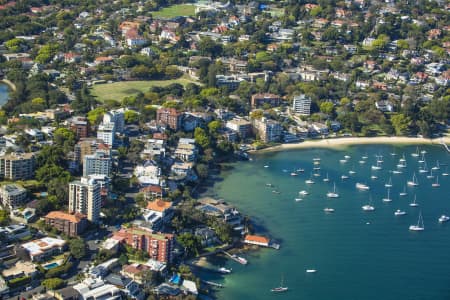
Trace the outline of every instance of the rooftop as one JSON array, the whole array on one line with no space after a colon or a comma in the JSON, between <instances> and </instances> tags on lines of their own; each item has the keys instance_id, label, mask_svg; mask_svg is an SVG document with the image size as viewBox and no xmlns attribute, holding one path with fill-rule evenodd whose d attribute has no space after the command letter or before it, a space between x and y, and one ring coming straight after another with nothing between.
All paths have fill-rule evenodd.
<instances>
[{"instance_id":1,"label":"rooftop","mask_svg":"<svg viewBox=\"0 0 450 300\"><path fill-rule=\"evenodd\" d=\"M147 206L147 209L160 212L163 212L168 209L172 207L172 202L164 201L161 199L157 199L157 200L149 202Z\"/></svg>"},{"instance_id":2,"label":"rooftop","mask_svg":"<svg viewBox=\"0 0 450 300\"><path fill-rule=\"evenodd\" d=\"M78 223L82 221L84 219L86 219L86 216L82 214L78 213L72 214L60 211L52 211L45 216L45 218L56 219L60 219L69 221L73 223Z\"/></svg>"},{"instance_id":3,"label":"rooftop","mask_svg":"<svg viewBox=\"0 0 450 300\"><path fill-rule=\"evenodd\" d=\"M22 243L22 247L26 249L30 254L31 256L38 255L52 248L65 246L64 245L67 243L63 240L49 237L46 237L39 239L23 244Z\"/></svg>"},{"instance_id":4,"label":"rooftop","mask_svg":"<svg viewBox=\"0 0 450 300\"><path fill-rule=\"evenodd\" d=\"M246 235L245 237L245 241L255 242L259 243L263 243L268 244L270 241L271 240L266 237L255 235Z\"/></svg>"}]
</instances>

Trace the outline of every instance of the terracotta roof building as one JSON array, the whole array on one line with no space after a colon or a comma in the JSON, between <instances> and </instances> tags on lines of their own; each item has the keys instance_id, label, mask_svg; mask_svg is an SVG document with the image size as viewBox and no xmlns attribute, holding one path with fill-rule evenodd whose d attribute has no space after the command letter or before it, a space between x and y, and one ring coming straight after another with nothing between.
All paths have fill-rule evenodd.
<instances>
[{"instance_id":1,"label":"terracotta roof building","mask_svg":"<svg viewBox=\"0 0 450 300\"><path fill-rule=\"evenodd\" d=\"M172 202L163 201L162 199L158 199L154 201L148 203L147 208L149 210L151 210L163 213L165 211L171 208L172 206Z\"/></svg>"},{"instance_id":2,"label":"terracotta roof building","mask_svg":"<svg viewBox=\"0 0 450 300\"><path fill-rule=\"evenodd\" d=\"M65 212L59 211L53 211L44 216L46 225L54 227L58 230L67 235L71 237L77 236L83 233L86 228L88 224L86 216L80 213L70 214Z\"/></svg>"},{"instance_id":3,"label":"terracotta roof building","mask_svg":"<svg viewBox=\"0 0 450 300\"><path fill-rule=\"evenodd\" d=\"M172 253L174 240L174 236L172 234L154 233L149 229L141 227L134 227L130 228L124 228L114 234L113 238L132 247L134 249L138 249L144 251L149 255L151 259L166 263L170 263L172 260Z\"/></svg>"},{"instance_id":4,"label":"terracotta roof building","mask_svg":"<svg viewBox=\"0 0 450 300\"><path fill-rule=\"evenodd\" d=\"M270 242L270 239L266 237L255 235L246 235L244 241L244 243L249 244L268 247Z\"/></svg>"}]
</instances>

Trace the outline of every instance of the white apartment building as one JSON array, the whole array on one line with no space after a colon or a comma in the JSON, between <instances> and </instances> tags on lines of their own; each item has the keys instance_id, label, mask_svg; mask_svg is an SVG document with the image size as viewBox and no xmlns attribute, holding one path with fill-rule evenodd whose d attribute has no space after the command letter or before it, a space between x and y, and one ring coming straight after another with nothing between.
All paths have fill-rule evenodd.
<instances>
[{"instance_id":1,"label":"white apartment building","mask_svg":"<svg viewBox=\"0 0 450 300\"><path fill-rule=\"evenodd\" d=\"M112 167L112 160L109 154L108 154L103 151L97 151L93 154L89 155L85 155L83 161L83 177L87 177L90 175L101 175L110 176Z\"/></svg>"},{"instance_id":2,"label":"white apartment building","mask_svg":"<svg viewBox=\"0 0 450 300\"><path fill-rule=\"evenodd\" d=\"M118 133L122 134L124 130L125 125L124 116L125 111L122 107L121 109L113 110L112 110L104 114L103 119L103 123L114 123L115 125L115 131Z\"/></svg>"},{"instance_id":3,"label":"white apartment building","mask_svg":"<svg viewBox=\"0 0 450 300\"><path fill-rule=\"evenodd\" d=\"M310 110L311 108L311 99L305 95L303 94L302 94L298 96L294 96L293 103L293 111L298 114L303 115L309 116L311 112Z\"/></svg>"},{"instance_id":4,"label":"white apartment building","mask_svg":"<svg viewBox=\"0 0 450 300\"><path fill-rule=\"evenodd\" d=\"M0 187L0 202L4 208L13 209L23 204L27 198L27 193L26 189L16 184L7 184Z\"/></svg>"},{"instance_id":5,"label":"white apartment building","mask_svg":"<svg viewBox=\"0 0 450 300\"><path fill-rule=\"evenodd\" d=\"M103 140L103 142L107 145L112 147L114 143L115 137L115 123L101 123L98 128L97 133L97 138Z\"/></svg>"},{"instance_id":6,"label":"white apartment building","mask_svg":"<svg viewBox=\"0 0 450 300\"><path fill-rule=\"evenodd\" d=\"M80 181L74 181L69 184L69 212L71 213L78 212L86 215L88 220L95 223L99 221L100 210L101 206L101 189L100 184L97 183L95 179L82 177Z\"/></svg>"},{"instance_id":7,"label":"white apartment building","mask_svg":"<svg viewBox=\"0 0 450 300\"><path fill-rule=\"evenodd\" d=\"M272 142L276 142L280 141L282 132L282 127L280 123L274 120L266 119L267 118L263 118L260 120L255 120L254 124L255 128L259 135L260 139L266 143Z\"/></svg>"}]
</instances>

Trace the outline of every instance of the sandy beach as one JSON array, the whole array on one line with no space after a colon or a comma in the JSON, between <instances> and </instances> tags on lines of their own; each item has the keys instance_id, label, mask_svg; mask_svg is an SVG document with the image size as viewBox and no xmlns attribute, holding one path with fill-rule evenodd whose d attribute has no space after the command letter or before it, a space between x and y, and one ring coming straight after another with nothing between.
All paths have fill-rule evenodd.
<instances>
[{"instance_id":1,"label":"sandy beach","mask_svg":"<svg viewBox=\"0 0 450 300\"><path fill-rule=\"evenodd\" d=\"M298 143L283 144L255 151L256 153L278 151L294 149L323 148L342 148L346 146L353 145L376 144L405 144L418 145L422 144L431 145L439 145L443 142L449 145L450 143L450 137L430 139L415 137L343 137L341 138L333 138L310 140Z\"/></svg>"}]
</instances>

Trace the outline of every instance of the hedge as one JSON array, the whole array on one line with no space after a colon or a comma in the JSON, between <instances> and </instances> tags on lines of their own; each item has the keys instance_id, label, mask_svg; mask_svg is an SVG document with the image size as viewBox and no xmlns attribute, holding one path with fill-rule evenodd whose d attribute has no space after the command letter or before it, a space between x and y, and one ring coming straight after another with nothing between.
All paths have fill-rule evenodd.
<instances>
[{"instance_id":1,"label":"hedge","mask_svg":"<svg viewBox=\"0 0 450 300\"><path fill-rule=\"evenodd\" d=\"M45 278L49 278L58 277L63 274L67 273L73 265L73 263L71 262L66 262L66 263L62 265L49 270L48 269L45 275Z\"/></svg>"},{"instance_id":2,"label":"hedge","mask_svg":"<svg viewBox=\"0 0 450 300\"><path fill-rule=\"evenodd\" d=\"M24 277L20 277L12 279L8 281L8 286L11 288L15 288L29 283L30 281L31 283L31 277L29 276L22 276Z\"/></svg>"}]
</instances>

